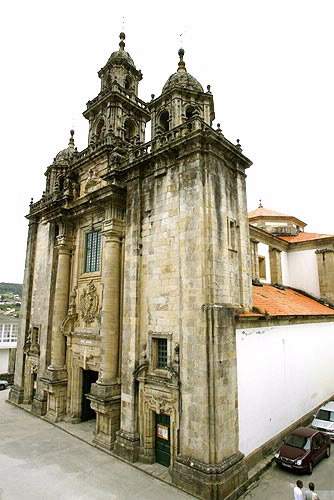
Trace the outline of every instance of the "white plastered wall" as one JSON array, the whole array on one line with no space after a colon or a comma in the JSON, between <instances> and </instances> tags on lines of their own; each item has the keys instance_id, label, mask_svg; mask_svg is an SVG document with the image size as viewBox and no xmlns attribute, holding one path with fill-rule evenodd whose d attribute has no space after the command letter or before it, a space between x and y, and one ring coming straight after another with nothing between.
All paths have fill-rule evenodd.
<instances>
[{"instance_id":1,"label":"white plastered wall","mask_svg":"<svg viewBox=\"0 0 334 500\"><path fill-rule=\"evenodd\" d=\"M289 252L287 255L288 272L287 277L287 281L282 283L288 286L303 290L318 298L320 297L319 278L318 272L317 259L314 248L311 250L297 251Z\"/></svg>"},{"instance_id":2,"label":"white plastered wall","mask_svg":"<svg viewBox=\"0 0 334 500\"><path fill-rule=\"evenodd\" d=\"M269 250L269 246L263 243L259 243L258 246L258 255L264 257L265 259L266 275L266 279L259 279L264 283L270 283L271 281L270 265Z\"/></svg>"},{"instance_id":3,"label":"white plastered wall","mask_svg":"<svg viewBox=\"0 0 334 500\"><path fill-rule=\"evenodd\" d=\"M0 374L3 373L3 374L8 372L8 367L9 353L9 349L1 349L0 347Z\"/></svg>"},{"instance_id":4,"label":"white plastered wall","mask_svg":"<svg viewBox=\"0 0 334 500\"><path fill-rule=\"evenodd\" d=\"M247 455L259 447L334 394L334 365L333 361L334 343L334 322L241 329L237 330L238 393L239 401L239 441L240 451Z\"/></svg>"}]
</instances>

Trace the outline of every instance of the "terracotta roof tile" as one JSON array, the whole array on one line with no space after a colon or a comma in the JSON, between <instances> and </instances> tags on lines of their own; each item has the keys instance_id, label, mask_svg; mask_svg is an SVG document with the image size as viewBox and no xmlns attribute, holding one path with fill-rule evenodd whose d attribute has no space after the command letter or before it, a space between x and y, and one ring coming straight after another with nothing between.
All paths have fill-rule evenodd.
<instances>
[{"instance_id":1,"label":"terracotta roof tile","mask_svg":"<svg viewBox=\"0 0 334 500\"><path fill-rule=\"evenodd\" d=\"M287 316L332 315L334 316L334 309L331 308L320 303L316 300L292 289L288 288L281 290L271 285L264 285L263 287L257 286L253 286L253 305L255 309L254 312L246 313L242 314L242 316L256 316L268 314L271 316Z\"/></svg>"},{"instance_id":2,"label":"terracotta roof tile","mask_svg":"<svg viewBox=\"0 0 334 500\"><path fill-rule=\"evenodd\" d=\"M280 213L263 207L260 207L248 213L248 219L251 221L255 219L275 219L273 220L282 219L286 219L292 221L301 226L304 227L306 226L306 223L302 221L298 218L294 216L289 215Z\"/></svg>"},{"instance_id":3,"label":"terracotta roof tile","mask_svg":"<svg viewBox=\"0 0 334 500\"><path fill-rule=\"evenodd\" d=\"M334 237L334 235L321 234L317 233L300 232L298 235L292 236L280 236L279 238L290 243L296 243L310 241L319 239L326 238Z\"/></svg>"},{"instance_id":4,"label":"terracotta roof tile","mask_svg":"<svg viewBox=\"0 0 334 500\"><path fill-rule=\"evenodd\" d=\"M261 207L262 208L258 208L248 213L248 217L249 219L257 217L291 217L288 215L284 214L271 210Z\"/></svg>"}]
</instances>

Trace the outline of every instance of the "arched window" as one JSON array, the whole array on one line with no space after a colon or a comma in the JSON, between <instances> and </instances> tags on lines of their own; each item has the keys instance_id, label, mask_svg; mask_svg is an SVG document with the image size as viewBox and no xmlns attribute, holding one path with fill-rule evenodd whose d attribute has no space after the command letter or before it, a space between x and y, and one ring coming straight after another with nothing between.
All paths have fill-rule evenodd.
<instances>
[{"instance_id":1,"label":"arched window","mask_svg":"<svg viewBox=\"0 0 334 500\"><path fill-rule=\"evenodd\" d=\"M132 119L127 118L124 123L124 138L129 142L135 137L136 133L136 128L135 124Z\"/></svg>"},{"instance_id":2,"label":"arched window","mask_svg":"<svg viewBox=\"0 0 334 500\"><path fill-rule=\"evenodd\" d=\"M96 130L96 137L97 141L101 140L103 136L104 126L104 120L102 119L100 119L97 125Z\"/></svg>"},{"instance_id":3,"label":"arched window","mask_svg":"<svg viewBox=\"0 0 334 500\"><path fill-rule=\"evenodd\" d=\"M125 79L124 85L125 89L129 91L130 89L131 91L132 85L132 81L129 75L127 75Z\"/></svg>"},{"instance_id":4,"label":"arched window","mask_svg":"<svg viewBox=\"0 0 334 500\"><path fill-rule=\"evenodd\" d=\"M111 87L112 83L112 79L110 74L109 74L106 81L106 87L109 88Z\"/></svg>"},{"instance_id":5,"label":"arched window","mask_svg":"<svg viewBox=\"0 0 334 500\"><path fill-rule=\"evenodd\" d=\"M188 106L186 110L186 116L187 120L191 119L195 114L195 108L192 106Z\"/></svg>"},{"instance_id":6,"label":"arched window","mask_svg":"<svg viewBox=\"0 0 334 500\"><path fill-rule=\"evenodd\" d=\"M169 119L170 119L168 111L163 111L160 115L160 125L166 133L169 129Z\"/></svg>"}]
</instances>

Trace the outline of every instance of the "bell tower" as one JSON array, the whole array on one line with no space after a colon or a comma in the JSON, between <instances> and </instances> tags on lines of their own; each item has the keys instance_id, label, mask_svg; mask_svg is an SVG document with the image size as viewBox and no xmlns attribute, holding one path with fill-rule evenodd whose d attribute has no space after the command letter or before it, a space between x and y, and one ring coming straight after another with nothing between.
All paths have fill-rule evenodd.
<instances>
[{"instance_id":1,"label":"bell tower","mask_svg":"<svg viewBox=\"0 0 334 500\"><path fill-rule=\"evenodd\" d=\"M197 116L201 118L204 122L211 126L215 116L214 109L213 97L210 90L210 86L207 86L207 92L204 92L203 88L199 81L188 72L184 60L184 51L182 48L178 51L179 59L177 71L170 76L163 87L161 95L156 100L152 94L152 100L148 106L151 112L152 128L152 140L157 135L167 132L183 124L189 120Z\"/></svg>"},{"instance_id":2,"label":"bell tower","mask_svg":"<svg viewBox=\"0 0 334 500\"><path fill-rule=\"evenodd\" d=\"M129 145L143 143L145 139L145 126L150 116L145 104L138 96L138 89L139 83L142 79L142 72L136 69L133 59L125 49L125 35L122 31L119 36L120 37L119 50L112 53L107 62L98 73L101 83L101 90L97 97L87 103L87 109L83 114L85 118L89 120L89 131L88 144L92 145L104 142L111 143L118 139Z\"/></svg>"}]
</instances>

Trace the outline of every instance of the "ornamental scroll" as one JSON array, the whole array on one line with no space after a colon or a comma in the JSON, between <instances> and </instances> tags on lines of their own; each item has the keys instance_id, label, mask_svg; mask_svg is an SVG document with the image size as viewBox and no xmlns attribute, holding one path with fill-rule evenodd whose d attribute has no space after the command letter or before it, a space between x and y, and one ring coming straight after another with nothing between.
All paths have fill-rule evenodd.
<instances>
[{"instance_id":1,"label":"ornamental scroll","mask_svg":"<svg viewBox=\"0 0 334 500\"><path fill-rule=\"evenodd\" d=\"M96 319L98 311L99 299L96 288L92 280L90 282L84 290L80 297L80 316L83 321L87 324L92 323Z\"/></svg>"}]
</instances>

